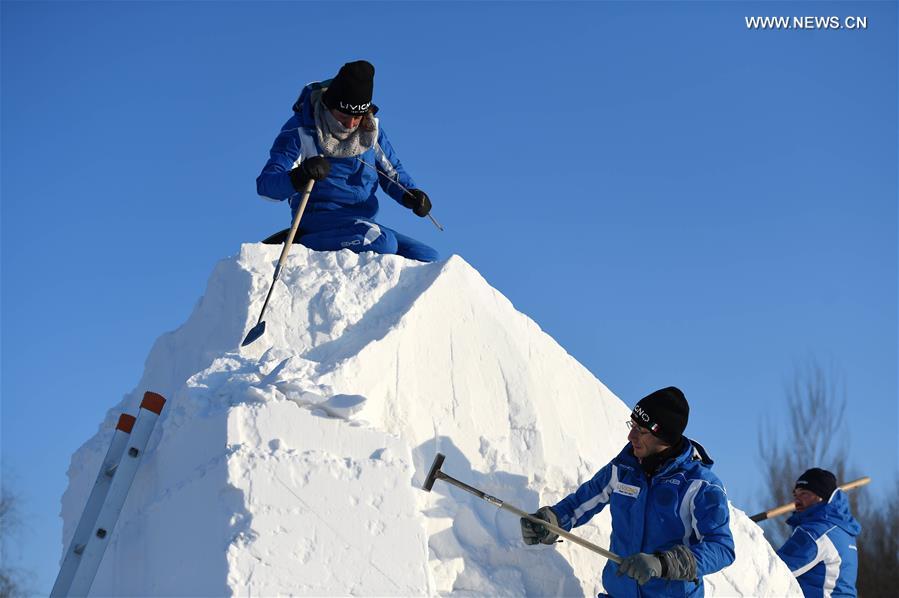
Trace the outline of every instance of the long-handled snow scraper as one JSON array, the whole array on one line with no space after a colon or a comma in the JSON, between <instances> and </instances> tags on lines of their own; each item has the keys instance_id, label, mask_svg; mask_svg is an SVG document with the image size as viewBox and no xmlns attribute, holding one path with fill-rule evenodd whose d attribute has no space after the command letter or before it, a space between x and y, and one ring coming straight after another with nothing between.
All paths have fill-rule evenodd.
<instances>
[{"instance_id":1,"label":"long-handled snow scraper","mask_svg":"<svg viewBox=\"0 0 899 598\"><path fill-rule=\"evenodd\" d=\"M791 502L769 510L751 516L750 519L755 522L759 522L781 515L795 511L795 504ZM866 476L838 486L838 488L844 491L865 485L871 482L871 477Z\"/></svg>"},{"instance_id":2,"label":"long-handled snow scraper","mask_svg":"<svg viewBox=\"0 0 899 598\"><path fill-rule=\"evenodd\" d=\"M273 280L267 295L260 314L257 323L247 334L241 345L246 346L253 342L263 335L265 331L265 324L263 317L276 282L279 278L280 272L285 262L295 236L298 230L300 221L310 196L315 180L311 178L307 183L298 209L294 217L291 228L286 239L279 259L274 272Z\"/></svg>"},{"instance_id":3,"label":"long-handled snow scraper","mask_svg":"<svg viewBox=\"0 0 899 598\"><path fill-rule=\"evenodd\" d=\"M532 522L543 526L556 534L597 553L617 564L621 564L621 558L617 555L544 520L533 516L518 508L502 501L475 488L457 480L441 471L441 467L446 456L438 452L422 487L426 491L430 492L436 480L440 479L480 498L499 508L509 511Z\"/></svg>"}]
</instances>

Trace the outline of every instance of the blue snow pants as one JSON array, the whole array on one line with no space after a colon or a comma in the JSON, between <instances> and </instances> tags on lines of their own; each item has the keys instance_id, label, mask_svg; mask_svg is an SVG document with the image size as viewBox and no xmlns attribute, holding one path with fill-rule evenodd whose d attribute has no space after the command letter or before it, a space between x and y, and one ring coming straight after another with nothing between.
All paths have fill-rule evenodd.
<instances>
[{"instance_id":1,"label":"blue snow pants","mask_svg":"<svg viewBox=\"0 0 899 598\"><path fill-rule=\"evenodd\" d=\"M436 250L416 240L368 219L360 218L351 218L344 220L330 220L325 228L312 223L307 229L306 222L301 227L301 234L297 242L311 249L321 251L331 251L347 249L357 253L371 251L383 254L396 254L406 258L424 262L433 262L440 258Z\"/></svg>"}]
</instances>

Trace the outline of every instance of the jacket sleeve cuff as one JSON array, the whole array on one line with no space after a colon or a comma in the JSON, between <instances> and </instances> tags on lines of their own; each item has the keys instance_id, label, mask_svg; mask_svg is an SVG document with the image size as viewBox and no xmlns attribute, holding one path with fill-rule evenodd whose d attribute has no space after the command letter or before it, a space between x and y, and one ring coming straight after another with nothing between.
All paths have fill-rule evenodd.
<instances>
[{"instance_id":1,"label":"jacket sleeve cuff","mask_svg":"<svg viewBox=\"0 0 899 598\"><path fill-rule=\"evenodd\" d=\"M309 177L305 175L301 167L296 167L289 171L289 175L291 183L295 191L299 192L303 191L304 188L309 179Z\"/></svg>"},{"instance_id":2,"label":"jacket sleeve cuff","mask_svg":"<svg viewBox=\"0 0 899 598\"><path fill-rule=\"evenodd\" d=\"M696 559L691 550L686 545L677 545L671 549L659 554L662 567L661 577L667 579L673 580L692 581L697 579L697 564Z\"/></svg>"},{"instance_id":3,"label":"jacket sleeve cuff","mask_svg":"<svg viewBox=\"0 0 899 598\"><path fill-rule=\"evenodd\" d=\"M550 508L556 516L558 520L558 526L567 531L571 530L573 522L568 511L564 507L562 502L561 502L550 507Z\"/></svg>"}]
</instances>

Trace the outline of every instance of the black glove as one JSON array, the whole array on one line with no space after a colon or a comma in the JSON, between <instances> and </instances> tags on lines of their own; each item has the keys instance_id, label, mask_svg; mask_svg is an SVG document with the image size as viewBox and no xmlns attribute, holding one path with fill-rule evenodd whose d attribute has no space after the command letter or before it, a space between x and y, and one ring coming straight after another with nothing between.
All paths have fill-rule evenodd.
<instances>
[{"instance_id":1,"label":"black glove","mask_svg":"<svg viewBox=\"0 0 899 598\"><path fill-rule=\"evenodd\" d=\"M290 171L289 174L294 189L299 192L304 190L305 186L311 178L316 181L321 181L327 177L330 171L330 162L325 158L321 156L313 156L302 161L300 165Z\"/></svg>"},{"instance_id":2,"label":"black glove","mask_svg":"<svg viewBox=\"0 0 899 598\"><path fill-rule=\"evenodd\" d=\"M532 545L540 543L547 544L551 544L555 543L559 536L545 527L522 517L520 521L522 537L525 544ZM557 516L550 507L545 506L540 508L537 512L532 514L532 516L548 522L558 527L559 523Z\"/></svg>"},{"instance_id":3,"label":"black glove","mask_svg":"<svg viewBox=\"0 0 899 598\"><path fill-rule=\"evenodd\" d=\"M643 553L638 553L624 558L618 568L617 575L626 575L636 580L638 584L642 586L653 578L658 578L662 576L662 563L659 557L651 554Z\"/></svg>"},{"instance_id":4,"label":"black glove","mask_svg":"<svg viewBox=\"0 0 899 598\"><path fill-rule=\"evenodd\" d=\"M412 209L415 214L420 217L424 217L428 215L432 207L431 201L426 193L418 189L412 189L405 192L402 198L402 204L406 207Z\"/></svg>"}]
</instances>

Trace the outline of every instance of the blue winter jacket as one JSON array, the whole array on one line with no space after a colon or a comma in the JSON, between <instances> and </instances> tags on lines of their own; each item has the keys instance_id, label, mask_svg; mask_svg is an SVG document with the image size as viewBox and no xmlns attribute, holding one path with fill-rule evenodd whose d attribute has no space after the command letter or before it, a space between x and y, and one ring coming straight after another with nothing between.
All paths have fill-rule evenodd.
<instances>
[{"instance_id":1,"label":"blue winter jacket","mask_svg":"<svg viewBox=\"0 0 899 598\"><path fill-rule=\"evenodd\" d=\"M856 539L861 527L851 514L845 493L837 488L828 502L819 503L801 512L794 513L786 522L794 529L792 535L777 552L796 577L805 597L853 597L857 595L855 586L858 566Z\"/></svg>"},{"instance_id":2,"label":"blue winter jacket","mask_svg":"<svg viewBox=\"0 0 899 598\"><path fill-rule=\"evenodd\" d=\"M611 551L623 557L641 552L652 553L665 551L679 544L688 545L696 559L698 579L694 581L678 581L654 579L640 587L631 577L617 575L618 565L609 560L603 571L602 582L606 593L617 598L640 596L700 597L704 595L702 576L715 572L731 564L735 557L733 538L729 526L729 512L725 489L719 479L709 470L713 462L699 443L688 440L684 449L678 456L668 461L649 479L642 470L629 445L615 458L575 492L552 507L565 530L584 524L605 507L610 504L612 522Z\"/></svg>"},{"instance_id":3,"label":"blue winter jacket","mask_svg":"<svg viewBox=\"0 0 899 598\"><path fill-rule=\"evenodd\" d=\"M378 135L375 147L358 156L343 158L328 158L331 164L330 175L325 179L315 183L303 216L303 229L316 229L344 219L373 218L379 209L375 193L379 184L388 195L400 203L405 189L415 188L414 182L404 169L396 155L385 133L378 122ZM270 151L270 157L256 181L258 194L264 198L279 201L288 199L293 213L298 209L302 195L293 188L288 172L307 158L321 154L315 127L314 113L311 98L313 91L323 90L331 83L326 81L307 84L293 107L294 114L283 126Z\"/></svg>"}]
</instances>

